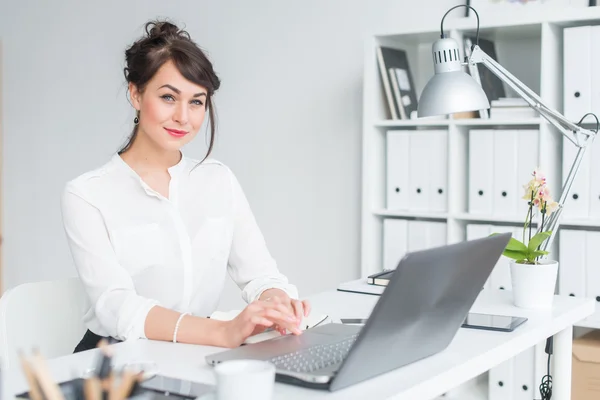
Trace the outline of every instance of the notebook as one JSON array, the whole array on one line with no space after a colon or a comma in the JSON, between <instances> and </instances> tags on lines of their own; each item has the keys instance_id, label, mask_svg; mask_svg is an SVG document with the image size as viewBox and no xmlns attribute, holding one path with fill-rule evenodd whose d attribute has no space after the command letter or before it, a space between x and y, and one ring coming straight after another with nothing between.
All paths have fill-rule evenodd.
<instances>
[{"instance_id":1,"label":"notebook","mask_svg":"<svg viewBox=\"0 0 600 400\"><path fill-rule=\"evenodd\" d=\"M381 295L386 287L377 285L368 284L365 278L359 279L347 282L341 283L337 288L338 291L355 293L373 295Z\"/></svg>"},{"instance_id":2,"label":"notebook","mask_svg":"<svg viewBox=\"0 0 600 400\"><path fill-rule=\"evenodd\" d=\"M311 313L308 317L304 317L300 326L302 331L321 325L333 322L333 320L328 315ZM256 343L273 338L281 336L278 331L272 329L268 329L261 333L251 336L246 339L245 344ZM230 311L216 311L211 314L210 318L213 319L226 321L231 320L237 316L242 310L232 310Z\"/></svg>"},{"instance_id":3,"label":"notebook","mask_svg":"<svg viewBox=\"0 0 600 400\"><path fill-rule=\"evenodd\" d=\"M385 271L381 272L368 276L367 281L367 283L372 285L387 286L395 270L383 270Z\"/></svg>"}]
</instances>

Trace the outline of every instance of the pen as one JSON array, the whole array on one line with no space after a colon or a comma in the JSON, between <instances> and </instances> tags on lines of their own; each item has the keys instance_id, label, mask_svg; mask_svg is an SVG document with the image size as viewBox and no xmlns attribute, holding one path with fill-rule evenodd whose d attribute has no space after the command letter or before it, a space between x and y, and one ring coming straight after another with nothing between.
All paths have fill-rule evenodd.
<instances>
[{"instance_id":1,"label":"pen","mask_svg":"<svg viewBox=\"0 0 600 400\"><path fill-rule=\"evenodd\" d=\"M351 319L353 318L344 319L342 318L341 320L342 324L365 324L367 321L367 319L355 319L357 318Z\"/></svg>"}]
</instances>

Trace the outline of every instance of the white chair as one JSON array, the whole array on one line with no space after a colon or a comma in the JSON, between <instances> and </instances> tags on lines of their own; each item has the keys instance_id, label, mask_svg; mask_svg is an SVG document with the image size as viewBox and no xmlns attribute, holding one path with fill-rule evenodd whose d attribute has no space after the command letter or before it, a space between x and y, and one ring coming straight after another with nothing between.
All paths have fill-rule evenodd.
<instances>
[{"instance_id":1,"label":"white chair","mask_svg":"<svg viewBox=\"0 0 600 400\"><path fill-rule=\"evenodd\" d=\"M71 354L86 330L82 318L87 301L85 292L78 277L58 280L29 283L23 284L6 291L0 299L0 356L3 369L14 368L20 366L18 354L20 350L29 355L33 349L37 348L45 359Z\"/></svg>"}]
</instances>

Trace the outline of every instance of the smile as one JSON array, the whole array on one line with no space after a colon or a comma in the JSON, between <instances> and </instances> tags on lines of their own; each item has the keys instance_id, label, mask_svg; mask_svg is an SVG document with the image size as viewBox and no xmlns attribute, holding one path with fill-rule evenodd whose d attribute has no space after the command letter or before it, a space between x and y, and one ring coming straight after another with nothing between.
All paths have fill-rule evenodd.
<instances>
[{"instance_id":1,"label":"smile","mask_svg":"<svg viewBox=\"0 0 600 400\"><path fill-rule=\"evenodd\" d=\"M189 132L180 130L164 128L169 134L175 137L180 138L186 135Z\"/></svg>"}]
</instances>

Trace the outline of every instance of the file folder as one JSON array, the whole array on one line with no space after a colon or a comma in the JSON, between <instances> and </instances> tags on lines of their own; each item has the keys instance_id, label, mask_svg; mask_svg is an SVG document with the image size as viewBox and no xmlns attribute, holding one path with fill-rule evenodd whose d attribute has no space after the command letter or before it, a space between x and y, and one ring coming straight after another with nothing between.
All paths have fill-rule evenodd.
<instances>
[{"instance_id":1,"label":"file folder","mask_svg":"<svg viewBox=\"0 0 600 400\"><path fill-rule=\"evenodd\" d=\"M430 194L430 172L432 161L429 157L429 151L431 144L431 136L425 132L417 131L412 131L410 135L410 151L409 155L410 171L409 203L411 211L425 211L429 210Z\"/></svg>"},{"instance_id":2,"label":"file folder","mask_svg":"<svg viewBox=\"0 0 600 400\"><path fill-rule=\"evenodd\" d=\"M564 114L567 119L578 122L584 114L592 111L591 91L592 87L592 62L591 58L592 50L591 34L592 30L591 26L582 26L565 28L563 32L563 42L564 44L563 55Z\"/></svg>"},{"instance_id":3,"label":"file folder","mask_svg":"<svg viewBox=\"0 0 600 400\"><path fill-rule=\"evenodd\" d=\"M565 200L562 218L573 218L577 219L589 217L590 183L591 185L590 174L590 153L589 148L584 155L577 175L573 181L568 198ZM565 138L563 138L563 182L565 181L576 155L578 148Z\"/></svg>"},{"instance_id":4,"label":"file folder","mask_svg":"<svg viewBox=\"0 0 600 400\"><path fill-rule=\"evenodd\" d=\"M600 140L596 139L592 144L591 148L587 150L590 160L590 184L589 188L590 192L589 201L589 214L590 218L600 220Z\"/></svg>"},{"instance_id":5,"label":"file folder","mask_svg":"<svg viewBox=\"0 0 600 400\"><path fill-rule=\"evenodd\" d=\"M395 269L402 258L407 252L408 226L408 220L388 218L383 221L383 269Z\"/></svg>"},{"instance_id":6,"label":"file folder","mask_svg":"<svg viewBox=\"0 0 600 400\"><path fill-rule=\"evenodd\" d=\"M500 216L513 216L517 214L517 200L522 191L518 190L517 171L517 130L494 130L493 197L492 203L493 207L492 214Z\"/></svg>"},{"instance_id":7,"label":"file folder","mask_svg":"<svg viewBox=\"0 0 600 400\"><path fill-rule=\"evenodd\" d=\"M473 214L488 215L492 214L493 169L494 163L494 130L469 130L469 163L468 167L469 175L469 183L468 188L469 194L468 198L469 204L469 212Z\"/></svg>"},{"instance_id":8,"label":"file folder","mask_svg":"<svg viewBox=\"0 0 600 400\"><path fill-rule=\"evenodd\" d=\"M529 129L525 130L519 130L517 134L517 158L517 173L515 191L516 189L518 210L522 210L521 205L524 203L520 201L524 191L523 186L533 178L532 173L539 165L539 130L535 129Z\"/></svg>"},{"instance_id":9,"label":"file folder","mask_svg":"<svg viewBox=\"0 0 600 400\"><path fill-rule=\"evenodd\" d=\"M536 398L535 394L540 394L537 390L537 386L534 381L535 373L535 348L531 347L514 357L513 395L513 400L532 400Z\"/></svg>"},{"instance_id":10,"label":"file folder","mask_svg":"<svg viewBox=\"0 0 600 400\"><path fill-rule=\"evenodd\" d=\"M412 172L409 164L409 148L410 144L409 139L410 131L388 131L386 139L386 175L387 209L392 210L409 210L409 174Z\"/></svg>"},{"instance_id":11,"label":"file folder","mask_svg":"<svg viewBox=\"0 0 600 400\"><path fill-rule=\"evenodd\" d=\"M597 67L600 65L600 53L597 49L598 43L600 43L600 26L596 25L591 27L590 50L591 55L590 62L591 84L590 88L591 90L591 109L588 110L597 114L600 109L600 74ZM580 118L584 116L581 114Z\"/></svg>"},{"instance_id":12,"label":"file folder","mask_svg":"<svg viewBox=\"0 0 600 400\"><path fill-rule=\"evenodd\" d=\"M474 240L486 237L490 235L491 231L491 226L486 224L468 224L466 228L466 240ZM491 287L491 275L487 280L484 286L484 289L487 289Z\"/></svg>"},{"instance_id":13,"label":"file folder","mask_svg":"<svg viewBox=\"0 0 600 400\"><path fill-rule=\"evenodd\" d=\"M430 184L429 187L429 210L435 212L443 212L447 211L447 186L448 164L447 159L448 147L448 132L444 130L434 130L426 132L429 139L429 152L428 157L430 161L428 175Z\"/></svg>"},{"instance_id":14,"label":"file folder","mask_svg":"<svg viewBox=\"0 0 600 400\"><path fill-rule=\"evenodd\" d=\"M577 230L561 229L559 232L559 267L558 280L559 294L577 297L582 297L586 296L585 272L586 260L586 232Z\"/></svg>"},{"instance_id":15,"label":"file folder","mask_svg":"<svg viewBox=\"0 0 600 400\"><path fill-rule=\"evenodd\" d=\"M497 262L490 276L490 284L492 289L508 290L512 290L512 284L510 272L510 259L502 255ZM491 226L491 233L504 233L511 232L513 237L518 238L521 229L508 226Z\"/></svg>"},{"instance_id":16,"label":"file folder","mask_svg":"<svg viewBox=\"0 0 600 400\"><path fill-rule=\"evenodd\" d=\"M409 220L408 223L408 246L407 250L410 252L413 252L426 249L429 247L430 239L430 234L428 224L428 222L416 220Z\"/></svg>"},{"instance_id":17,"label":"file folder","mask_svg":"<svg viewBox=\"0 0 600 400\"><path fill-rule=\"evenodd\" d=\"M513 369L514 359L510 359L489 370L488 381L489 385L488 392L488 400L511 400L515 398L513 397L514 367Z\"/></svg>"},{"instance_id":18,"label":"file folder","mask_svg":"<svg viewBox=\"0 0 600 400\"><path fill-rule=\"evenodd\" d=\"M593 321L600 321L600 259L597 254L600 247L600 232L596 231L586 231L586 261L585 266L586 297L594 299L596 302L596 310L594 314L586 319Z\"/></svg>"}]
</instances>

